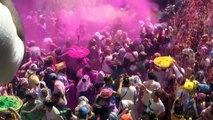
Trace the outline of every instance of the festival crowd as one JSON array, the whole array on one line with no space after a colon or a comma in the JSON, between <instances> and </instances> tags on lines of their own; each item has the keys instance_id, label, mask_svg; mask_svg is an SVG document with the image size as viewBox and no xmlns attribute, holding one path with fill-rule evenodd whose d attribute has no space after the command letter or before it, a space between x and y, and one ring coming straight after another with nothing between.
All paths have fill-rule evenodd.
<instances>
[{"instance_id":1,"label":"festival crowd","mask_svg":"<svg viewBox=\"0 0 213 120\"><path fill-rule=\"evenodd\" d=\"M151 20L140 21L140 37L136 38L131 38L125 30L109 28L103 31L97 32L90 39L86 48L73 44L69 39L61 45L56 44L55 38L47 37L43 38L44 46L40 47L40 43L33 40L29 41L26 45L26 52L22 63L14 79L8 84L0 84L0 95L11 95L19 97L23 101L23 105L18 112L10 107L11 114L4 115L1 119L9 120L14 114L18 120L213 120L213 47L212 18L211 8L213 4L213 0L198 0L194 1L188 0L177 0L177 2L168 5L162 12L162 18L158 24L152 24ZM171 56L174 60L168 67L164 68L157 66L153 61L157 58L162 56ZM41 17L40 21L35 20L40 23L37 27L45 27ZM34 19L26 16L28 21Z\"/></svg>"}]
</instances>

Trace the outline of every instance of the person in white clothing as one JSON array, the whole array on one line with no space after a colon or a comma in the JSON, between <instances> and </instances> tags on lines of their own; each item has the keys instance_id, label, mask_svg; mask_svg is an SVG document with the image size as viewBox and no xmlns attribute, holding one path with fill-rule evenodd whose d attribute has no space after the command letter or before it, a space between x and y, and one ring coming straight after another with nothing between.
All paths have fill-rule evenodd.
<instances>
[{"instance_id":1,"label":"person in white clothing","mask_svg":"<svg viewBox=\"0 0 213 120\"><path fill-rule=\"evenodd\" d=\"M136 101L137 96L137 92L136 87L131 85L130 83L131 83L129 79L129 76L125 75L124 76L123 80L124 79L123 85L121 89L121 99L122 101L126 101L132 103L132 106L134 106ZM136 111L134 107L132 107L131 110L132 117L133 115L135 119L135 111Z\"/></svg>"},{"instance_id":2,"label":"person in white clothing","mask_svg":"<svg viewBox=\"0 0 213 120\"><path fill-rule=\"evenodd\" d=\"M164 115L165 113L165 107L161 100L160 99L158 94L156 94L156 90L150 91L150 90L146 88L144 84L143 85L142 83L141 88L143 91L143 92L148 94L148 104L146 109L146 113L153 112L154 112L154 113L156 116L158 118Z\"/></svg>"},{"instance_id":3,"label":"person in white clothing","mask_svg":"<svg viewBox=\"0 0 213 120\"><path fill-rule=\"evenodd\" d=\"M164 113L165 111L165 107L161 100L160 100L159 96L154 93L156 92L152 92L150 100L150 107L149 105L150 110L154 111L158 116Z\"/></svg>"},{"instance_id":4,"label":"person in white clothing","mask_svg":"<svg viewBox=\"0 0 213 120\"><path fill-rule=\"evenodd\" d=\"M136 93L137 93L136 88L136 87L131 85L130 82L129 77L126 75L125 74L123 85L121 90L121 94L122 100L131 100L133 103L135 101Z\"/></svg>"},{"instance_id":5,"label":"person in white clothing","mask_svg":"<svg viewBox=\"0 0 213 120\"><path fill-rule=\"evenodd\" d=\"M50 100L48 99L43 102L45 108L45 112L46 120L63 120L63 118L64 117L60 116L60 114L59 110L55 107L53 105L54 103Z\"/></svg>"},{"instance_id":6,"label":"person in white clothing","mask_svg":"<svg viewBox=\"0 0 213 120\"><path fill-rule=\"evenodd\" d=\"M113 71L111 67L113 58L113 55L111 53L112 51L110 47L107 47L104 52L103 55L103 56L100 62L101 62L102 66L102 70L106 73L108 74L112 74Z\"/></svg>"},{"instance_id":7,"label":"person in white clothing","mask_svg":"<svg viewBox=\"0 0 213 120\"><path fill-rule=\"evenodd\" d=\"M148 75L148 80L143 82L143 83L147 89L152 90L150 91L156 90L161 88L161 84L157 81L158 79L154 72L149 72Z\"/></svg>"},{"instance_id":8,"label":"person in white clothing","mask_svg":"<svg viewBox=\"0 0 213 120\"><path fill-rule=\"evenodd\" d=\"M148 75L148 80L143 82L144 86L150 91L153 92L151 91L157 90L161 88L161 86L159 82L157 82L157 77L154 72L149 72ZM148 106L149 102L149 93L148 92L144 92L142 100L144 105L147 106Z\"/></svg>"}]
</instances>

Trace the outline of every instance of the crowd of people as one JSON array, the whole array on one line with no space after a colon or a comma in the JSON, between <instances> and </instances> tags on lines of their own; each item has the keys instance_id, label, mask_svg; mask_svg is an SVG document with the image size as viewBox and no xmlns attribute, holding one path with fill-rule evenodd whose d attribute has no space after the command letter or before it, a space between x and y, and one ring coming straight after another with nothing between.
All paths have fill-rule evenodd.
<instances>
[{"instance_id":1,"label":"crowd of people","mask_svg":"<svg viewBox=\"0 0 213 120\"><path fill-rule=\"evenodd\" d=\"M178 0L172 4L169 4L162 13L161 23L153 24L150 19L140 21L140 37L136 38L131 38L126 31L109 27L103 31L97 32L91 37L86 48L89 52L83 56L78 55L70 56L70 50L75 46L73 42L68 40L62 44L57 45L57 38L46 37L42 38L45 46L40 47L41 43L32 40L27 43L24 59L14 79L8 84L0 84L0 95L11 95L19 97L24 103L19 112L10 107L10 113L14 113L17 120L209 120L213 119L213 49L212 16L211 9L213 0L198 0L194 1L188 0ZM175 60L166 68L162 68L156 65L153 61L157 58L163 56L170 56ZM46 27L41 15L41 20L37 27ZM11 119L12 115L4 114L0 119ZM62 40L67 38L60 38L60 34L54 34L57 30L52 33ZM27 20L32 20L33 18L27 16ZM78 45L83 41L75 43ZM82 47L75 47L77 49Z\"/></svg>"}]
</instances>

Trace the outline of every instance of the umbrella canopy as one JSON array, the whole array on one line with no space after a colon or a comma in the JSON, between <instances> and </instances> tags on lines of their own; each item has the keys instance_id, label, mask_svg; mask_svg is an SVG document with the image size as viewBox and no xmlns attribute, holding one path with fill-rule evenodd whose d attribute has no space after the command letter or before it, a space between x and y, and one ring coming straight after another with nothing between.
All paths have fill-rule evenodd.
<instances>
[{"instance_id":1,"label":"umbrella canopy","mask_svg":"<svg viewBox=\"0 0 213 120\"><path fill-rule=\"evenodd\" d=\"M70 48L68 52L68 55L72 58L76 58L77 59L87 57L85 56L89 55L90 52L89 49L82 47L75 46L71 48Z\"/></svg>"},{"instance_id":2,"label":"umbrella canopy","mask_svg":"<svg viewBox=\"0 0 213 120\"><path fill-rule=\"evenodd\" d=\"M162 57L158 57L154 59L154 63L157 67L164 68L169 68L172 64L174 61L175 60L171 57L167 56L160 56Z\"/></svg>"}]
</instances>

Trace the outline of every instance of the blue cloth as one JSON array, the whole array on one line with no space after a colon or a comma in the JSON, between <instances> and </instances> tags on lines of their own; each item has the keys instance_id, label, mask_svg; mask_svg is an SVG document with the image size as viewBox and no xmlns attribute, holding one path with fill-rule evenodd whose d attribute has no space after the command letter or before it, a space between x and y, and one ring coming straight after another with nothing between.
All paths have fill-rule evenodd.
<instances>
[{"instance_id":1,"label":"blue cloth","mask_svg":"<svg viewBox=\"0 0 213 120\"><path fill-rule=\"evenodd\" d=\"M213 58L213 49L210 53L211 58Z\"/></svg>"},{"instance_id":2,"label":"blue cloth","mask_svg":"<svg viewBox=\"0 0 213 120\"><path fill-rule=\"evenodd\" d=\"M80 107L79 110L79 116L82 120L82 118L87 118L85 117L89 114L89 110L85 107Z\"/></svg>"},{"instance_id":3,"label":"blue cloth","mask_svg":"<svg viewBox=\"0 0 213 120\"><path fill-rule=\"evenodd\" d=\"M198 87L199 90L206 93L211 92L210 85L204 84L199 84Z\"/></svg>"}]
</instances>

